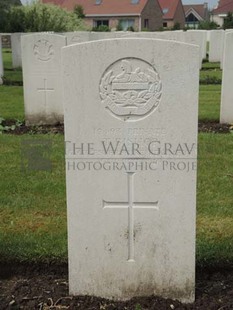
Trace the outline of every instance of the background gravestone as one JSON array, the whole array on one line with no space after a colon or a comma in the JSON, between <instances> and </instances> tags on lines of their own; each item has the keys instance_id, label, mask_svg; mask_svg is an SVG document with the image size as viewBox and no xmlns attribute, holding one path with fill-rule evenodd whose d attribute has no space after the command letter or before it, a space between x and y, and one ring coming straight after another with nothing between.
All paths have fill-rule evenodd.
<instances>
[{"instance_id":1,"label":"background gravestone","mask_svg":"<svg viewBox=\"0 0 233 310\"><path fill-rule=\"evenodd\" d=\"M2 47L2 39L0 34L0 83L1 85L3 81L2 80L3 74L4 76L3 62Z\"/></svg>"},{"instance_id":2,"label":"background gravestone","mask_svg":"<svg viewBox=\"0 0 233 310\"><path fill-rule=\"evenodd\" d=\"M23 71L24 93L25 115L26 123L31 125L42 124L55 124L58 122L63 122L63 115L64 115L62 103L61 58L61 48L66 46L66 38L65 36L50 34L33 34L33 35L22 36L22 49Z\"/></svg>"},{"instance_id":3,"label":"background gravestone","mask_svg":"<svg viewBox=\"0 0 233 310\"><path fill-rule=\"evenodd\" d=\"M206 48L207 36L206 31L198 30L189 30L185 32L184 33L185 42L189 44L193 44L199 46L200 50L199 51L199 64L200 70L202 67L202 60L206 58Z\"/></svg>"},{"instance_id":4,"label":"background gravestone","mask_svg":"<svg viewBox=\"0 0 233 310\"><path fill-rule=\"evenodd\" d=\"M233 89L232 85L233 73L233 32L229 32L225 34L224 54L223 61L223 69L222 84L221 99L221 103L220 122L223 123L228 123L233 124Z\"/></svg>"},{"instance_id":5,"label":"background gravestone","mask_svg":"<svg viewBox=\"0 0 233 310\"><path fill-rule=\"evenodd\" d=\"M64 101L65 121L67 195L68 215L69 279L70 294L99 296L107 298L126 299L137 296L154 294L190 302L194 301L195 281L195 219L196 197L196 161L199 55L198 47L172 41L131 38L90 42L63 48Z\"/></svg>"},{"instance_id":6,"label":"background gravestone","mask_svg":"<svg viewBox=\"0 0 233 310\"><path fill-rule=\"evenodd\" d=\"M22 67L22 63L21 46L21 37L25 34L21 33L13 33L11 34L11 38L12 56L12 66L13 68L17 68Z\"/></svg>"},{"instance_id":7,"label":"background gravestone","mask_svg":"<svg viewBox=\"0 0 233 310\"><path fill-rule=\"evenodd\" d=\"M64 34L67 38L67 45L69 45L79 43L86 42L90 40L90 32L86 31L80 31L78 32L70 32L62 33L63 36Z\"/></svg>"},{"instance_id":8,"label":"background gravestone","mask_svg":"<svg viewBox=\"0 0 233 310\"><path fill-rule=\"evenodd\" d=\"M223 52L224 45L224 41L225 31L223 30L214 30L210 31L210 36L209 55L209 61L212 62L222 62Z\"/></svg>"}]
</instances>

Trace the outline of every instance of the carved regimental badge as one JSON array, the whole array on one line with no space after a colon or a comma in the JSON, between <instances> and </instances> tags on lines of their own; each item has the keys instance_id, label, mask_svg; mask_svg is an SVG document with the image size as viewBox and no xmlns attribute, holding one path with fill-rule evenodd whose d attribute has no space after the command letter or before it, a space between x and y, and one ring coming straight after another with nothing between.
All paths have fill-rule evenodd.
<instances>
[{"instance_id":1,"label":"carved regimental badge","mask_svg":"<svg viewBox=\"0 0 233 310\"><path fill-rule=\"evenodd\" d=\"M40 39L42 40L38 40L34 46L33 49L34 54L37 59L43 61L48 61L53 58L54 54L54 52L53 45L48 41L44 39Z\"/></svg>"},{"instance_id":2,"label":"carved regimental badge","mask_svg":"<svg viewBox=\"0 0 233 310\"><path fill-rule=\"evenodd\" d=\"M118 61L111 65L102 76L100 84L100 95L102 102L106 109L110 111L115 117L125 121L133 121L141 119L149 115L159 104L162 92L162 84L158 73L152 65L140 59L134 58L126 58Z\"/></svg>"}]
</instances>

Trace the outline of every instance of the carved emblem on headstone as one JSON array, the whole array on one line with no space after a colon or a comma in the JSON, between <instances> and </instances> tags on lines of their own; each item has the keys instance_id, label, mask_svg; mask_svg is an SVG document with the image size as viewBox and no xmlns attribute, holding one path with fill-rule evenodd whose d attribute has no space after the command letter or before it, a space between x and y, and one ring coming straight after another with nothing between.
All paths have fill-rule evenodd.
<instances>
[{"instance_id":1,"label":"carved emblem on headstone","mask_svg":"<svg viewBox=\"0 0 233 310\"><path fill-rule=\"evenodd\" d=\"M54 52L53 45L48 41L44 39L40 39L42 40L38 40L36 44L34 45L33 50L35 57L39 60L44 61L48 61L53 58L54 54Z\"/></svg>"},{"instance_id":2,"label":"carved emblem on headstone","mask_svg":"<svg viewBox=\"0 0 233 310\"><path fill-rule=\"evenodd\" d=\"M152 65L140 59L134 58L126 58L118 61L113 64L106 70L101 79L100 84L100 95L102 102L106 109L110 111L115 117L125 121L133 121L141 119L149 115L159 104L162 91L162 84L158 73Z\"/></svg>"}]
</instances>

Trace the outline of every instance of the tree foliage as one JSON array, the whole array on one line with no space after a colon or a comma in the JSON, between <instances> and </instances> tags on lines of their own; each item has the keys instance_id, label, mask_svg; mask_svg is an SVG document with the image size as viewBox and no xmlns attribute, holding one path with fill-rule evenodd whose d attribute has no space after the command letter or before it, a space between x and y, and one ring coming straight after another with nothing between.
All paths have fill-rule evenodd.
<instances>
[{"instance_id":1,"label":"tree foliage","mask_svg":"<svg viewBox=\"0 0 233 310\"><path fill-rule=\"evenodd\" d=\"M65 10L58 6L50 4L43 4L38 2L32 3L34 4L24 6L16 7L17 6L12 7L8 13L7 18L7 23L5 31L10 32L40 32L47 31L62 32L78 30L84 30L83 22L75 13Z\"/></svg>"},{"instance_id":2,"label":"tree foliage","mask_svg":"<svg viewBox=\"0 0 233 310\"><path fill-rule=\"evenodd\" d=\"M218 28L218 24L216 22L212 21L203 21L199 23L198 28L198 29L205 30L211 30L216 29Z\"/></svg>"},{"instance_id":3,"label":"tree foliage","mask_svg":"<svg viewBox=\"0 0 233 310\"><path fill-rule=\"evenodd\" d=\"M0 0L0 30L1 32L5 31L6 26L7 22L7 17L10 10L12 6L21 6L21 1L19 0Z\"/></svg>"},{"instance_id":4,"label":"tree foliage","mask_svg":"<svg viewBox=\"0 0 233 310\"><path fill-rule=\"evenodd\" d=\"M83 7L80 5L76 5L74 8L74 12L77 16L78 18L83 19L85 16Z\"/></svg>"},{"instance_id":5,"label":"tree foliage","mask_svg":"<svg viewBox=\"0 0 233 310\"><path fill-rule=\"evenodd\" d=\"M225 29L232 29L233 27L233 13L230 12L228 13L226 18L224 18L224 22L223 27Z\"/></svg>"}]
</instances>

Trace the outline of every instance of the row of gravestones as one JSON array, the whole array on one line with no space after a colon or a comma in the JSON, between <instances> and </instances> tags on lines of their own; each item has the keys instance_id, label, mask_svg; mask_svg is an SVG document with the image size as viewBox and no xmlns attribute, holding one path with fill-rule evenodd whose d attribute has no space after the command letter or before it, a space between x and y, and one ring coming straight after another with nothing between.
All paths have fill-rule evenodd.
<instances>
[{"instance_id":1,"label":"row of gravestones","mask_svg":"<svg viewBox=\"0 0 233 310\"><path fill-rule=\"evenodd\" d=\"M123 300L136 296L155 295L181 300L183 302L192 302L195 297L195 221L196 199L196 168L200 50L197 46L175 41L153 39L148 33L148 38L137 37L94 41L66 46L66 36L34 34L22 37L22 59L24 78L25 106L27 121L30 123L62 121L64 112L66 151L66 177L68 222L69 288L72 295L92 295ZM233 34L228 34L226 48L232 49ZM232 57L230 52L225 55L225 63L228 56Z\"/></svg>"},{"instance_id":2,"label":"row of gravestones","mask_svg":"<svg viewBox=\"0 0 233 310\"><path fill-rule=\"evenodd\" d=\"M210 49L209 53L211 62L218 62L222 60L223 51L224 45L224 36L227 31L221 30L214 30L210 31L200 30L191 30L186 32L180 31L173 31L159 32L147 33L146 35L153 38L169 39L189 43L199 45L202 51L202 59L206 58L206 43L210 41ZM70 33L64 33L67 37L67 44L70 45L70 44L102 39L121 37L134 36L145 36L145 34L145 33L138 34L138 33L113 32L109 33L83 32L78 32L74 33ZM25 34L22 33L11 33L12 57L12 64L13 68L22 67L21 46L21 36Z\"/></svg>"},{"instance_id":3,"label":"row of gravestones","mask_svg":"<svg viewBox=\"0 0 233 310\"><path fill-rule=\"evenodd\" d=\"M178 42L184 42L196 43L199 47L199 68L205 53L203 48L206 35L206 31L191 31L186 33L181 31L176 32L154 33L103 33L105 34L88 32L66 33L66 36L50 34L42 34L24 35L22 38L22 49L25 109L25 118L28 125L43 124L54 124L59 122L63 122L64 112L62 101L61 77L60 73L61 63L61 48L65 46L79 42L86 42L98 40L101 38L110 38L110 36L115 36L129 39L137 37L154 38L155 35L162 39L174 40ZM231 106L231 86L228 86L232 72L231 66L232 58L231 46L226 42L223 76L221 114L221 122L233 123L233 109ZM222 30L213 32L217 41ZM231 40L231 34L223 35L227 42ZM211 38L213 36L211 31Z\"/></svg>"},{"instance_id":4,"label":"row of gravestones","mask_svg":"<svg viewBox=\"0 0 233 310\"><path fill-rule=\"evenodd\" d=\"M186 32L180 31L174 31L146 33L126 33L122 32L104 33L86 32L66 33L67 39L67 45L75 43L95 40L120 37L145 37L158 38L172 40L194 44L200 46L200 66L201 68L202 61L206 56L206 44L209 39L210 45L209 57L210 61L215 62L219 62L220 60L222 66L224 43L225 30L221 30L205 31L201 30L195 31L191 30ZM12 59L12 67L17 68L22 66L21 45L21 36L25 34L22 33L11 33ZM3 71L2 61L0 55L0 77L2 77L4 72Z\"/></svg>"}]
</instances>

